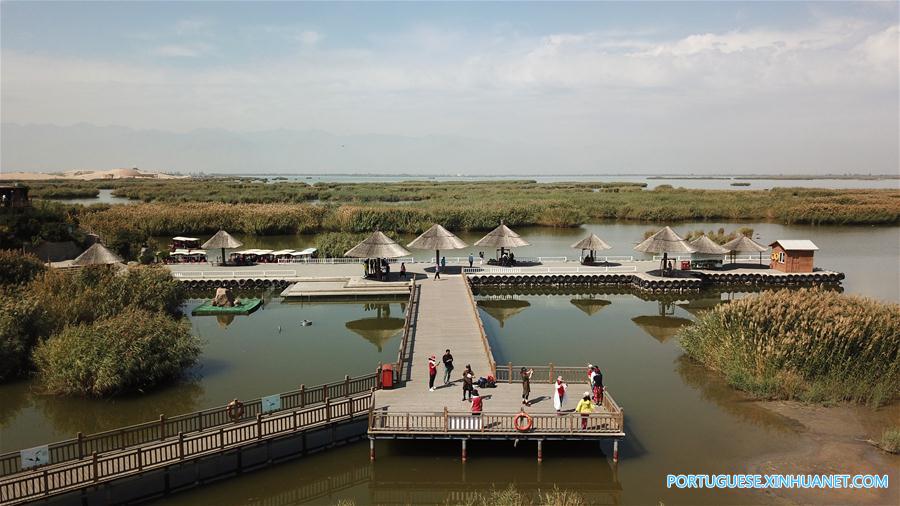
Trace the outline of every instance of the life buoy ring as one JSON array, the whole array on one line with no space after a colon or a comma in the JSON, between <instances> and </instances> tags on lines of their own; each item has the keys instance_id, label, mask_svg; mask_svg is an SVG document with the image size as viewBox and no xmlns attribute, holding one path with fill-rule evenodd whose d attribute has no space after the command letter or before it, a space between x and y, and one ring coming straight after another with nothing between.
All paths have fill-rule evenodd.
<instances>
[{"instance_id":1,"label":"life buoy ring","mask_svg":"<svg viewBox=\"0 0 900 506\"><path fill-rule=\"evenodd\" d=\"M226 412L229 417L234 421L238 421L242 417L244 413L244 404L237 399L233 399L226 407Z\"/></svg>"},{"instance_id":2,"label":"life buoy ring","mask_svg":"<svg viewBox=\"0 0 900 506\"><path fill-rule=\"evenodd\" d=\"M526 432L531 430L533 426L533 421L532 417L523 411L518 414L514 420L514 425L517 431L522 432ZM524 419L525 423L523 426L520 422Z\"/></svg>"}]
</instances>

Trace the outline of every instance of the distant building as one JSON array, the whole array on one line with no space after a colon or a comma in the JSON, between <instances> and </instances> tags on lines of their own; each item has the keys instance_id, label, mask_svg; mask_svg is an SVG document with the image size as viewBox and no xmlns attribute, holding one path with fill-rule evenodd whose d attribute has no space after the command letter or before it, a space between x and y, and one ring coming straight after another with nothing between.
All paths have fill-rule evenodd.
<instances>
[{"instance_id":1,"label":"distant building","mask_svg":"<svg viewBox=\"0 0 900 506\"><path fill-rule=\"evenodd\" d=\"M23 186L15 185L0 185L0 208L22 208L30 206L30 202L28 196L28 188Z\"/></svg>"},{"instance_id":2,"label":"distant building","mask_svg":"<svg viewBox=\"0 0 900 506\"><path fill-rule=\"evenodd\" d=\"M808 273L813 271L814 265L814 252L819 249L811 240L778 240L770 244L772 251L770 267L773 269L789 273Z\"/></svg>"}]
</instances>

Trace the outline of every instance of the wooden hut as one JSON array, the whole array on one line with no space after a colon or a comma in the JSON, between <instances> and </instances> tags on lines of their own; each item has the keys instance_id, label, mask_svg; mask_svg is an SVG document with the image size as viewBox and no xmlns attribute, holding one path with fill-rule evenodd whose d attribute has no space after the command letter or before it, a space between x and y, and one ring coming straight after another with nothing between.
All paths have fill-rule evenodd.
<instances>
[{"instance_id":1,"label":"wooden hut","mask_svg":"<svg viewBox=\"0 0 900 506\"><path fill-rule=\"evenodd\" d=\"M819 249L811 240L778 240L770 244L772 250L770 268L784 272L791 273L808 273L813 271L814 265L814 252Z\"/></svg>"}]
</instances>

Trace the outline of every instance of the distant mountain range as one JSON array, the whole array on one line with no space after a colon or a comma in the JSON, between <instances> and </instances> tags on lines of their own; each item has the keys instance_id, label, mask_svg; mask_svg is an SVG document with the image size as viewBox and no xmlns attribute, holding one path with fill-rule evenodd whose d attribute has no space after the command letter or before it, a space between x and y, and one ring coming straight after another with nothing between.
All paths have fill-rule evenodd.
<instances>
[{"instance_id":1,"label":"distant mountain range","mask_svg":"<svg viewBox=\"0 0 900 506\"><path fill-rule=\"evenodd\" d=\"M66 126L1 123L0 128L0 168L3 172L24 171L61 171L75 169L103 169L117 167L144 167L159 171L226 173L366 172L379 173L454 174L557 172L566 155L551 158L531 148L457 136L336 135L321 131L276 130L249 132L238 132L216 129L201 129L183 133L86 124ZM584 167L565 167L577 170Z\"/></svg>"}]
</instances>

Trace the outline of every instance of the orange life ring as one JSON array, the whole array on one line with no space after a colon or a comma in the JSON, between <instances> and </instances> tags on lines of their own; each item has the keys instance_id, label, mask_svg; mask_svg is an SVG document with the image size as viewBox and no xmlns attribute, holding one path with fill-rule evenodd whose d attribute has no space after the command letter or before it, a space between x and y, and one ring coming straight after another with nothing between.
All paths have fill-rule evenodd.
<instances>
[{"instance_id":1,"label":"orange life ring","mask_svg":"<svg viewBox=\"0 0 900 506\"><path fill-rule=\"evenodd\" d=\"M533 425L533 421L532 417L523 411L518 414L514 420L514 425L517 431L522 432L526 432L532 429ZM520 421L524 419L525 423L524 425L520 424Z\"/></svg>"},{"instance_id":2,"label":"orange life ring","mask_svg":"<svg viewBox=\"0 0 900 506\"><path fill-rule=\"evenodd\" d=\"M244 413L244 404L238 400L234 399L227 405L226 410L227 415L234 421L238 421L242 417Z\"/></svg>"}]
</instances>

